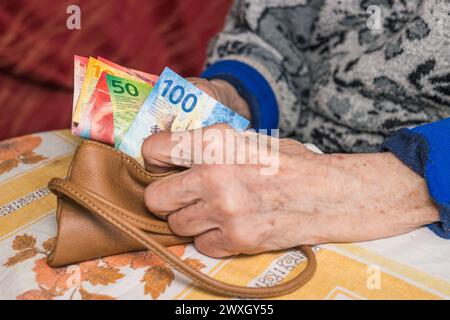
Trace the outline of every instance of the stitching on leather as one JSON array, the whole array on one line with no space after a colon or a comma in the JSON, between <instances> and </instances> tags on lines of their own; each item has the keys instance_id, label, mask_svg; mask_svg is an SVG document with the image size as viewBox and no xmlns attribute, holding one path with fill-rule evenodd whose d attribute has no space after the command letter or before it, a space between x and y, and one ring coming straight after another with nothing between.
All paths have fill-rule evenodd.
<instances>
[{"instance_id":1,"label":"stitching on leather","mask_svg":"<svg viewBox=\"0 0 450 320\"><path fill-rule=\"evenodd\" d=\"M115 212L123 218L126 219L133 221L142 226L147 226L158 229L163 230L169 230L169 228L167 227L162 226L154 225L148 222L141 221L135 218L129 216L123 213L111 206L107 204L103 204L106 206L111 210ZM78 196L80 196L80 194L76 191L73 192Z\"/></svg>"},{"instance_id":2,"label":"stitching on leather","mask_svg":"<svg viewBox=\"0 0 450 320\"><path fill-rule=\"evenodd\" d=\"M135 218L129 216L121 212L107 204L103 204L105 205L111 210L115 212L125 219L133 221L142 226L149 226L149 227L161 230L169 230L169 228L164 226L154 225L148 222L142 221Z\"/></svg>"},{"instance_id":3,"label":"stitching on leather","mask_svg":"<svg viewBox=\"0 0 450 320\"><path fill-rule=\"evenodd\" d=\"M169 228L164 226L162 226L154 225L148 222L141 221L135 218L129 216L125 214L113 207L105 203L104 205L108 207L111 210L115 212L123 218L129 220L130 220L139 224L142 226L146 226L154 228L161 230L169 230ZM77 196L81 197L82 195L75 190L76 189L71 189L73 193ZM69 186L65 185L67 189Z\"/></svg>"},{"instance_id":4,"label":"stitching on leather","mask_svg":"<svg viewBox=\"0 0 450 320\"><path fill-rule=\"evenodd\" d=\"M115 212L123 218L126 219L128 219L137 223L143 226L147 226L158 229L163 230L169 230L168 227L162 226L154 225L148 222L145 222L129 216L126 214L125 214L111 206L106 203L104 205L108 207L111 210ZM74 192L77 196L81 196L80 195L75 189Z\"/></svg>"},{"instance_id":5,"label":"stitching on leather","mask_svg":"<svg viewBox=\"0 0 450 320\"><path fill-rule=\"evenodd\" d=\"M272 291L267 291L253 294L251 293L238 293L217 288L198 278L193 278L186 272L177 266L169 259L166 260L170 265L206 288L218 293L221 293L229 296L252 297L271 297L275 295L284 295L297 290L299 287L293 289L291 288L280 290L275 287L271 287L267 288ZM142 237L133 230L129 228L121 222L103 210L94 203L67 184L61 181L54 181L54 183L59 184L75 194L81 199L103 214L105 219L109 220L120 227L127 232L131 233L135 238L139 239L150 247L152 251L159 255L165 256L165 252L153 247L153 245L146 239ZM253 290L258 290L262 288L241 287L242 289ZM299 277L308 269L305 269L298 275L294 279ZM190 269L190 266L186 265L184 266ZM200 272L195 269L194 268L195 272ZM116 212L118 210L112 210Z\"/></svg>"}]
</instances>

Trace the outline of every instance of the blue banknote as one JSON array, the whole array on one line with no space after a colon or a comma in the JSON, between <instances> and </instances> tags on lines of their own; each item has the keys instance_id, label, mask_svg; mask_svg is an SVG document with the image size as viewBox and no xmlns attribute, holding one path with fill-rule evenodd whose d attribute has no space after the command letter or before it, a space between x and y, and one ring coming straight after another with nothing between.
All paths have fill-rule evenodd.
<instances>
[{"instance_id":1,"label":"blue banknote","mask_svg":"<svg viewBox=\"0 0 450 320\"><path fill-rule=\"evenodd\" d=\"M161 131L178 131L195 129L218 123L225 123L236 129L245 129L249 126L249 121L237 113L233 111L214 99L182 77L166 67L149 95L140 109L137 115L123 139L119 149L142 163L141 148L143 142L146 138L154 133Z\"/></svg>"}]
</instances>

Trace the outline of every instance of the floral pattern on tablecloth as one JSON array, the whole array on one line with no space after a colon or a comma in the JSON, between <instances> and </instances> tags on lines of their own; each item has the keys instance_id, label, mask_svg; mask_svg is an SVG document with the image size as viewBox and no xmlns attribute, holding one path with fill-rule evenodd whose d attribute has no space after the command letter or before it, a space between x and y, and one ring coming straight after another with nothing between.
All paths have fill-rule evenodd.
<instances>
[{"instance_id":1,"label":"floral pattern on tablecloth","mask_svg":"<svg viewBox=\"0 0 450 320\"><path fill-rule=\"evenodd\" d=\"M7 140L0 142L0 175L10 171L15 168L21 163L26 164L34 164L47 159L45 156L39 154L34 151L42 142L42 138L40 136L28 135L21 138L15 138Z\"/></svg>"},{"instance_id":2,"label":"floral pattern on tablecloth","mask_svg":"<svg viewBox=\"0 0 450 320\"><path fill-rule=\"evenodd\" d=\"M77 294L84 300L108 300L115 299L115 296L98 294L87 291L83 285L86 281L93 286L105 286L115 283L127 275L122 270L125 266L134 269L145 269L144 274L141 280L144 295L149 295L154 299L158 298L174 280L175 274L165 261L158 256L148 251L133 252L84 262L74 265L58 268L50 268L45 261L55 245L55 237L50 238L39 244L34 236L24 233L14 237L11 246L15 253L2 266L11 267L24 261L35 257L33 270L38 289L30 289L15 297L20 300L31 300L53 299L59 296L63 296L66 291L71 290L70 298ZM186 245L179 245L168 248L173 253L179 257L183 256ZM199 270L206 266L198 259L185 258L186 262Z\"/></svg>"}]
</instances>

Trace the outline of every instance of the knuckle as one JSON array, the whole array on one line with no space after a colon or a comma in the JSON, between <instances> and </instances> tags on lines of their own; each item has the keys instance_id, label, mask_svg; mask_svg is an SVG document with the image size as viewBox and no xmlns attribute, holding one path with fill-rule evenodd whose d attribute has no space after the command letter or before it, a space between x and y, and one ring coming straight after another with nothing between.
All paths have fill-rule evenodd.
<instances>
[{"instance_id":1,"label":"knuckle","mask_svg":"<svg viewBox=\"0 0 450 320\"><path fill-rule=\"evenodd\" d=\"M200 89L209 95L212 93L211 90L209 83L206 81L208 80L200 79L196 81L195 85Z\"/></svg>"},{"instance_id":2,"label":"knuckle","mask_svg":"<svg viewBox=\"0 0 450 320\"><path fill-rule=\"evenodd\" d=\"M157 197L158 193L156 190L157 183L155 182L145 188L144 193L144 203L148 210L154 214L162 218L164 218L165 214L161 211L161 202L160 197Z\"/></svg>"},{"instance_id":3,"label":"knuckle","mask_svg":"<svg viewBox=\"0 0 450 320\"><path fill-rule=\"evenodd\" d=\"M210 96L214 97L215 99L216 95L214 91L213 86L207 79L199 78L194 79L196 80L191 81L196 87L203 91Z\"/></svg>"},{"instance_id":4,"label":"knuckle","mask_svg":"<svg viewBox=\"0 0 450 320\"><path fill-rule=\"evenodd\" d=\"M193 179L195 179L195 175L191 174L186 174L185 172L181 172L180 174L179 172L179 177L177 189L178 187L180 190L184 190L188 189L191 184L193 183Z\"/></svg>"},{"instance_id":5,"label":"knuckle","mask_svg":"<svg viewBox=\"0 0 450 320\"><path fill-rule=\"evenodd\" d=\"M214 256L215 250L213 245L203 237L199 236L200 237L195 237L194 242L195 246L199 252L209 256Z\"/></svg>"},{"instance_id":6,"label":"knuckle","mask_svg":"<svg viewBox=\"0 0 450 320\"><path fill-rule=\"evenodd\" d=\"M144 191L144 202L147 208L151 211L152 211L154 203L154 198L153 185L150 185L146 187Z\"/></svg>"},{"instance_id":7,"label":"knuckle","mask_svg":"<svg viewBox=\"0 0 450 320\"><path fill-rule=\"evenodd\" d=\"M228 255L227 252L221 249L223 246L222 232L219 230L215 230L198 236L194 238L194 243L198 251L206 255L214 258L218 258L223 257Z\"/></svg>"},{"instance_id":8,"label":"knuckle","mask_svg":"<svg viewBox=\"0 0 450 320\"><path fill-rule=\"evenodd\" d=\"M189 170L189 172L183 173L182 172L179 180L177 180L176 186L174 183L173 187L186 192L192 192L194 197L196 195L197 189L199 189L205 182L202 178L201 173L197 170Z\"/></svg>"},{"instance_id":9,"label":"knuckle","mask_svg":"<svg viewBox=\"0 0 450 320\"><path fill-rule=\"evenodd\" d=\"M235 224L225 230L227 231L224 234L224 241L228 248L232 250L237 252L241 252L247 249L255 247L256 243L255 244L254 238L248 230L238 225Z\"/></svg>"},{"instance_id":10,"label":"knuckle","mask_svg":"<svg viewBox=\"0 0 450 320\"><path fill-rule=\"evenodd\" d=\"M184 226L183 219L182 215L178 213L173 213L168 216L168 223L170 228L175 234L182 235L182 236L185 235L185 231L183 227Z\"/></svg>"},{"instance_id":11,"label":"knuckle","mask_svg":"<svg viewBox=\"0 0 450 320\"><path fill-rule=\"evenodd\" d=\"M217 170L214 170L216 166L212 165L202 165L194 168L193 172L196 173L191 176L194 180L194 182L190 181L186 181L186 183L193 183L200 184L208 188L215 188L217 179L216 178L217 174Z\"/></svg>"},{"instance_id":12,"label":"knuckle","mask_svg":"<svg viewBox=\"0 0 450 320\"><path fill-rule=\"evenodd\" d=\"M240 215L240 209L235 197L227 190L225 189L220 194L219 201L220 199L220 206L222 214L225 216L230 223L235 221L234 220Z\"/></svg>"}]
</instances>

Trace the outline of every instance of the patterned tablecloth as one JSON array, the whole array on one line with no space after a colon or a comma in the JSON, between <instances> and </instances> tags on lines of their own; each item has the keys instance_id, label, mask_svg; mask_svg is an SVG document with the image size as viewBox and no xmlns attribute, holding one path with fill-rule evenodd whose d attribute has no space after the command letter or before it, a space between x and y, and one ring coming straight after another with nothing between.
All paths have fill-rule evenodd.
<instances>
[{"instance_id":1,"label":"patterned tablecloth","mask_svg":"<svg viewBox=\"0 0 450 320\"><path fill-rule=\"evenodd\" d=\"M147 252L130 253L86 262L62 268L53 269L47 266L46 258L54 244L56 232L55 208L56 200L46 187L48 181L54 176L65 177L74 151L79 141L67 131L58 131L25 136L0 142L0 299L209 299L220 298L193 286L189 280L168 266L158 257ZM329 244L316 247L318 268L315 276L307 285L295 292L279 298L286 299L450 299L450 242L437 237L425 227L413 232L389 239L353 244ZM304 268L305 258L299 251L291 250L254 256L244 256L227 259L213 259L198 253L192 245L172 246L172 251L196 267L218 279L233 283L254 286L270 285L291 277Z\"/></svg>"}]
</instances>

